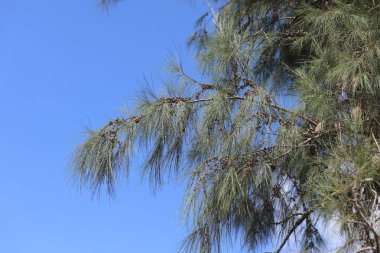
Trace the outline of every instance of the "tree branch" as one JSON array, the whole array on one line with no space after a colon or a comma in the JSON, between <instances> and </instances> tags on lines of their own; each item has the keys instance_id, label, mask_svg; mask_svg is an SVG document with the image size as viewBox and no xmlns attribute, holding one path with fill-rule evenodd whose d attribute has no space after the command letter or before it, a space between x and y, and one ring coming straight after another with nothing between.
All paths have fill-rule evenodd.
<instances>
[{"instance_id":1,"label":"tree branch","mask_svg":"<svg viewBox=\"0 0 380 253\"><path fill-rule=\"evenodd\" d=\"M278 248L274 253L280 253L282 249L285 245L289 239L290 237L295 231L305 220L314 210L308 210L308 211L304 213L302 217L297 221L286 235L283 240L282 242Z\"/></svg>"},{"instance_id":2,"label":"tree branch","mask_svg":"<svg viewBox=\"0 0 380 253\"><path fill-rule=\"evenodd\" d=\"M376 251L374 250L377 250L373 247L365 247L360 249L354 252L357 253L364 252L370 250Z\"/></svg>"}]
</instances>

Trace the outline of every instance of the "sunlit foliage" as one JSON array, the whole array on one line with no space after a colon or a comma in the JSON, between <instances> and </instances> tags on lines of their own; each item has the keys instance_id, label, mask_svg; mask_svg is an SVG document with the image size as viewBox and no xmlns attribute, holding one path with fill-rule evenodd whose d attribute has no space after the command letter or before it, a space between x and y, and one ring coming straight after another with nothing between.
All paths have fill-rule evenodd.
<instances>
[{"instance_id":1,"label":"sunlit foliage","mask_svg":"<svg viewBox=\"0 0 380 253\"><path fill-rule=\"evenodd\" d=\"M135 113L111 121L98 130L89 132L89 137L75 152L72 168L80 183L96 192L104 185L112 195L115 182L120 174L128 174L134 150L146 148L147 154L141 173L148 178L154 188L159 187L165 177L180 177L189 184L184 197L183 214L194 227L183 244L182 250L190 252L220 252L223 242L242 237L244 247L254 250L274 240L278 241L276 253L280 252L291 238L297 238L296 242L301 252L325 252L325 241L320 230L323 225L334 223L341 228L342 248L337 252L380 252L379 235L380 147L378 143L380 136L380 0L329 0L289 1L232 0L209 2L211 10L198 20L196 30L189 40L189 45L195 48L200 71L198 79L189 76L179 60L172 54L169 66L174 76L163 97L146 90ZM280 103L285 98L292 98L294 102Z\"/></svg>"}]
</instances>

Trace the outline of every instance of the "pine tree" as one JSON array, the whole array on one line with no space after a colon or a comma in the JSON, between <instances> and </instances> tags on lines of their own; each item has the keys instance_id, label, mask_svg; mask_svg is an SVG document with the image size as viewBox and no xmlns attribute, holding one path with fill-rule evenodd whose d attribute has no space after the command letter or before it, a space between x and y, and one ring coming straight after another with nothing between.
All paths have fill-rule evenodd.
<instances>
[{"instance_id":1,"label":"pine tree","mask_svg":"<svg viewBox=\"0 0 380 253\"><path fill-rule=\"evenodd\" d=\"M142 173L147 176L153 187L159 187L165 177L173 176L183 178L189 184L184 197L184 216L192 222L193 230L183 243L183 250L189 252L220 252L222 241L242 236L246 249L254 250L275 238L280 238L276 252L279 253L290 239L296 236L300 252L323 252L325 242L319 230L322 225L330 224L339 225L344 242L338 252L380 252L379 204L380 178L380 92L380 0L303 0L232 0L214 2L210 11L197 20L198 27L188 42L196 48L196 56L201 72L198 79L189 76L179 60L172 55L170 66L174 78L163 97L146 90L134 115L127 115L109 122L98 130L89 132L89 137L75 152L72 165L74 173L82 185L90 188L95 194L105 185L110 193L114 193L114 183L121 174L128 173L135 146L147 147L147 155ZM293 98L293 103L280 103L285 98Z\"/></svg>"}]
</instances>

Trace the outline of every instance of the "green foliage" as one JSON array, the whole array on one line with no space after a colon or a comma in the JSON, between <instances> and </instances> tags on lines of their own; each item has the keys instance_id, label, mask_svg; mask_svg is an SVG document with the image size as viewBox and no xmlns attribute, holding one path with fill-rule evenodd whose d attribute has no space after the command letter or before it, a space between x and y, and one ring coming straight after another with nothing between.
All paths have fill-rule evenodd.
<instances>
[{"instance_id":1,"label":"green foliage","mask_svg":"<svg viewBox=\"0 0 380 253\"><path fill-rule=\"evenodd\" d=\"M278 253L291 238L296 238L301 252L323 252L325 243L319 229L326 224L335 224L342 229L342 252L380 252L379 235L380 147L378 143L380 136L379 90L380 86L380 6L379 0L344 1L294 0L288 1L232 0L215 2L216 7L199 19L197 29L188 42L198 50L196 54L201 72L199 81L188 75L179 60L171 54L169 68L174 76L162 97L146 90L141 98L135 114L111 121L98 131L89 131L89 137L75 152L72 168L81 185L98 192L105 185L110 193L114 193L114 185L120 174L127 174L136 148L146 150L145 166L141 171L156 189L166 177L184 178L188 185L184 198L183 215L194 227L183 244L182 250L189 252L221 252L222 241L231 241L240 235L247 249L256 249L274 239L278 240ZM296 103L280 103L283 96L297 98Z\"/></svg>"}]
</instances>

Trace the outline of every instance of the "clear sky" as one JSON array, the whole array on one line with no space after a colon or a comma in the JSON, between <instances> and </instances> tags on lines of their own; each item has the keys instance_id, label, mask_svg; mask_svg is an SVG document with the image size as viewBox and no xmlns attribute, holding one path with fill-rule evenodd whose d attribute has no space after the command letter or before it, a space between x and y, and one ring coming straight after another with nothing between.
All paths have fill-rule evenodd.
<instances>
[{"instance_id":1,"label":"clear sky","mask_svg":"<svg viewBox=\"0 0 380 253\"><path fill-rule=\"evenodd\" d=\"M169 186L154 197L145 183L141 185L137 174L119 187L117 199L110 201L104 196L97 200L91 200L91 195L85 191L81 193L69 182L69 173L65 171L72 149L84 139L82 125L90 123L95 128L117 115L124 103L132 104L143 74L158 73L163 65L168 48L182 46L186 53L185 40L193 32L194 22L201 12L184 1L178 0L128 0L106 12L98 7L94 0L2 0L0 4L0 164L0 253L118 253L122 252L165 253L176 252L180 241L184 235L184 229L179 223L179 207L182 194L181 187Z\"/></svg>"}]
</instances>

